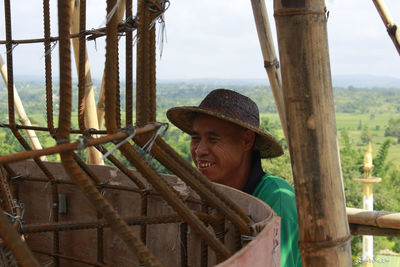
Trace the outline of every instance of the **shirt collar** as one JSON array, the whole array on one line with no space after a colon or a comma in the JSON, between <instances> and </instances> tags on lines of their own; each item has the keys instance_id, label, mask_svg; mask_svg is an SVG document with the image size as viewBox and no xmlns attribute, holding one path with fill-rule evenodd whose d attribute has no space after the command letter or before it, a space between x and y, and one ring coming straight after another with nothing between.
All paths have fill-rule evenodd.
<instances>
[{"instance_id":1,"label":"shirt collar","mask_svg":"<svg viewBox=\"0 0 400 267\"><path fill-rule=\"evenodd\" d=\"M247 181L242 190L244 192L250 194L252 194L261 180L261 179L265 174L265 173L262 168L261 163L261 157L259 151L253 151L252 156L252 160L250 174Z\"/></svg>"}]
</instances>

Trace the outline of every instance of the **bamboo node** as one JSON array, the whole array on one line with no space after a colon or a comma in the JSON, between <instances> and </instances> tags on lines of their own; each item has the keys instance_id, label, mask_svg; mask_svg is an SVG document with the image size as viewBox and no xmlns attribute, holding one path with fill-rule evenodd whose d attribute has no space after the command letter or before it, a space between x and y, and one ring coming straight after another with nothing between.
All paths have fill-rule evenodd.
<instances>
[{"instance_id":1,"label":"bamboo node","mask_svg":"<svg viewBox=\"0 0 400 267\"><path fill-rule=\"evenodd\" d=\"M299 247L300 249L302 254L305 253L309 253L323 249L333 248L341 245L350 241L351 237L351 234L349 234L343 237L331 240L327 240L314 242L303 242L299 241Z\"/></svg>"},{"instance_id":2,"label":"bamboo node","mask_svg":"<svg viewBox=\"0 0 400 267\"><path fill-rule=\"evenodd\" d=\"M325 15L326 11L325 12L326 8L319 9L315 9L297 8L286 8L284 9L275 10L274 13L274 17L283 16L288 16L307 15L320 15L327 16Z\"/></svg>"},{"instance_id":3,"label":"bamboo node","mask_svg":"<svg viewBox=\"0 0 400 267\"><path fill-rule=\"evenodd\" d=\"M271 67L275 67L277 70L280 66L280 64L278 60L276 59L278 58L275 58L271 61L264 61L264 67L267 69Z\"/></svg>"},{"instance_id":4,"label":"bamboo node","mask_svg":"<svg viewBox=\"0 0 400 267\"><path fill-rule=\"evenodd\" d=\"M390 36L395 36L397 29L397 25L395 24L388 24L387 27L387 31Z\"/></svg>"}]
</instances>

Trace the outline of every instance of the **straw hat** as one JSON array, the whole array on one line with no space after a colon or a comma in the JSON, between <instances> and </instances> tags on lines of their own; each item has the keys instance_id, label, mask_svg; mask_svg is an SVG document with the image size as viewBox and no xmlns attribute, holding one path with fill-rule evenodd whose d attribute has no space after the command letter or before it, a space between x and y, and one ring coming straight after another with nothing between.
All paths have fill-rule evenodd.
<instances>
[{"instance_id":1,"label":"straw hat","mask_svg":"<svg viewBox=\"0 0 400 267\"><path fill-rule=\"evenodd\" d=\"M274 137L259 128L259 111L256 103L249 98L232 90L224 89L215 89L208 94L198 107L194 106L186 106L170 108L167 112L167 117L176 127L189 134L191 133L193 121L196 115L200 113L210 115L215 117L235 124L247 129L254 131L256 134L256 139L253 149L260 151L260 152L262 158L270 158L279 156L283 154L283 148Z\"/></svg>"}]
</instances>

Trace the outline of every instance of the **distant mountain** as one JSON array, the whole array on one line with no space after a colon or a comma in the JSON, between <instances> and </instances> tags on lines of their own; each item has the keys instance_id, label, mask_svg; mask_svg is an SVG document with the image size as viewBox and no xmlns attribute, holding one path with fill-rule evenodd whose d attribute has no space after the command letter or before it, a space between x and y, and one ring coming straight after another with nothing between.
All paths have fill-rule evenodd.
<instances>
[{"instance_id":1,"label":"distant mountain","mask_svg":"<svg viewBox=\"0 0 400 267\"><path fill-rule=\"evenodd\" d=\"M378 76L362 74L356 75L333 75L333 87L347 87L351 86L361 88L367 88L371 89L376 88L400 88L400 78L393 77L387 76Z\"/></svg>"},{"instance_id":2,"label":"distant mountain","mask_svg":"<svg viewBox=\"0 0 400 267\"><path fill-rule=\"evenodd\" d=\"M360 74L356 75L333 75L333 87L352 87L373 89L376 88L400 88L400 78L393 77L387 76L378 76L364 74ZM193 79L174 79L158 80L158 82L168 83L172 83L181 82L191 84L189 83L206 84L215 86L224 85L247 86L262 86L269 85L269 81L266 75L265 79L221 79L215 78Z\"/></svg>"},{"instance_id":3,"label":"distant mountain","mask_svg":"<svg viewBox=\"0 0 400 267\"><path fill-rule=\"evenodd\" d=\"M357 74L353 75L333 75L333 87L350 87L374 89L381 88L400 88L400 78L388 76L379 76L364 74ZM234 79L205 78L187 79L158 79L157 83L176 83L199 84L208 84L216 87L221 86L264 86L269 85L267 74L265 78L247 79L242 79L238 78ZM26 75L22 76L18 75L14 78L16 82L20 81L25 82L44 82L44 77L31 75ZM93 82L96 84L101 84L101 79L93 78ZM53 77L53 83L58 83L58 77ZM124 83L124 77L120 82Z\"/></svg>"}]
</instances>

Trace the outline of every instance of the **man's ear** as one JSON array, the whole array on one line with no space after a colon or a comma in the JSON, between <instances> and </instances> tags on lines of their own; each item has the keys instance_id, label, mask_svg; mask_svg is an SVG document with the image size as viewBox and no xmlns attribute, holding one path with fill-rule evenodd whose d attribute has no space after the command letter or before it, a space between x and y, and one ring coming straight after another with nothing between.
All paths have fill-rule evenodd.
<instances>
[{"instance_id":1,"label":"man's ear","mask_svg":"<svg viewBox=\"0 0 400 267\"><path fill-rule=\"evenodd\" d=\"M245 151L247 151L251 150L254 144L256 135L255 132L254 132L250 130L245 130L243 133L243 138Z\"/></svg>"}]
</instances>

